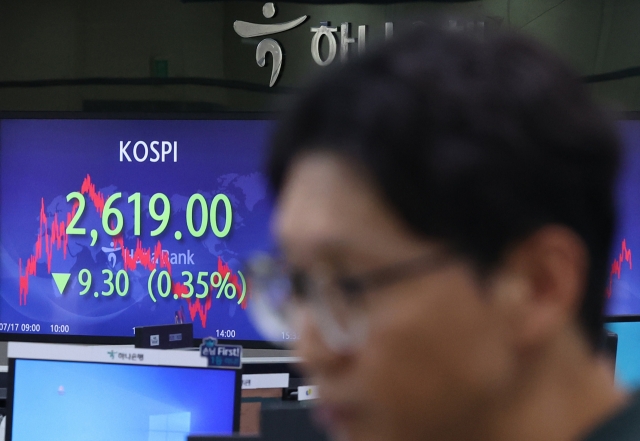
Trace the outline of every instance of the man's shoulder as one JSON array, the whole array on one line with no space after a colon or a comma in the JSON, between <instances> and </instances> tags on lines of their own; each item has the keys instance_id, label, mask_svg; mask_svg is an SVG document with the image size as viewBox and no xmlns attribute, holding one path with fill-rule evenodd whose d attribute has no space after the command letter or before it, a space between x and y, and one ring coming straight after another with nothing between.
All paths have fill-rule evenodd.
<instances>
[{"instance_id":1,"label":"man's shoulder","mask_svg":"<svg viewBox=\"0 0 640 441\"><path fill-rule=\"evenodd\" d=\"M640 391L636 391L631 397L630 402L623 408L589 434L583 441L636 441L640 440Z\"/></svg>"}]
</instances>

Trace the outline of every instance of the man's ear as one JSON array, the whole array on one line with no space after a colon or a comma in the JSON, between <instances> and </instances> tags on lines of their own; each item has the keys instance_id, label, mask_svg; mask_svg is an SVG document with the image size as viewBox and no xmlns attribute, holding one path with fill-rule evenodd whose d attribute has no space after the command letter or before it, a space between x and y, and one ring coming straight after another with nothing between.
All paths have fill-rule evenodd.
<instances>
[{"instance_id":1,"label":"man's ear","mask_svg":"<svg viewBox=\"0 0 640 441\"><path fill-rule=\"evenodd\" d=\"M523 348L532 348L543 344L558 334L568 325L577 324L580 306L585 293L588 274L588 251L582 239L568 228L550 224L538 230L508 251L500 268L492 282L492 297L504 317L515 344Z\"/></svg>"}]
</instances>

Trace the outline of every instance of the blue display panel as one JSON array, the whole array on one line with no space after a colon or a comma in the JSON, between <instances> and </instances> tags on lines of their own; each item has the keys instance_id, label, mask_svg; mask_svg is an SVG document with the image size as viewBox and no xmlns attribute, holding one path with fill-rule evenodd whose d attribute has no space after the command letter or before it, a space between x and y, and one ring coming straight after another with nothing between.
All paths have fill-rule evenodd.
<instances>
[{"instance_id":1,"label":"blue display panel","mask_svg":"<svg viewBox=\"0 0 640 441\"><path fill-rule=\"evenodd\" d=\"M27 360L15 360L11 434L11 441L49 440L56 441L128 440L132 441L183 440L191 433L232 434L233 428L236 372L224 370L57 361Z\"/></svg>"},{"instance_id":2,"label":"blue display panel","mask_svg":"<svg viewBox=\"0 0 640 441\"><path fill-rule=\"evenodd\" d=\"M618 322L614 323L606 323L605 328L618 335L618 344L617 349L615 378L617 383L627 388L635 390L640 388L640 322Z\"/></svg>"},{"instance_id":3,"label":"blue display panel","mask_svg":"<svg viewBox=\"0 0 640 441\"><path fill-rule=\"evenodd\" d=\"M248 320L247 308L251 308L251 296L240 264L256 250L273 250L268 224L272 208L262 170L264 148L271 122L262 120L54 120L5 119L0 122L0 336L10 334L12 339L43 336L132 337L135 326L193 322L195 338L212 337L249 341L263 340Z\"/></svg>"},{"instance_id":4,"label":"blue display panel","mask_svg":"<svg viewBox=\"0 0 640 441\"><path fill-rule=\"evenodd\" d=\"M640 315L640 273L633 270L633 249L640 250L640 120L619 121L620 137L622 144L622 155L621 167L616 190L616 198L618 221L614 237L609 272L609 282L607 289L608 302L605 313L610 316L633 315Z\"/></svg>"}]
</instances>

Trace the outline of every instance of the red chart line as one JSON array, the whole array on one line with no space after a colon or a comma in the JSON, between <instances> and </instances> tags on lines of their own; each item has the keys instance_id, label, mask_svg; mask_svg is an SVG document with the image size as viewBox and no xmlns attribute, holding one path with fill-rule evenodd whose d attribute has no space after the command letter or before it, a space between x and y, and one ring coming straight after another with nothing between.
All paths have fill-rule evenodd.
<instances>
[{"instance_id":1,"label":"red chart line","mask_svg":"<svg viewBox=\"0 0 640 441\"><path fill-rule=\"evenodd\" d=\"M621 245L621 251L619 255L612 263L610 271L609 285L606 290L607 298L610 298L612 294L612 289L613 277L616 276L619 280L621 276L622 267L623 263L627 262L631 271L632 269L632 252L630 248L627 248L626 239L623 239Z\"/></svg>"},{"instance_id":2,"label":"red chart line","mask_svg":"<svg viewBox=\"0 0 640 441\"><path fill-rule=\"evenodd\" d=\"M44 251L47 263L47 272L51 275L51 262L54 252L62 250L64 260L67 256L68 240L66 228L75 215L78 203L74 204L71 212L67 213L66 220L58 221L58 215L54 213L49 234L49 218L46 214L44 206L44 199L41 199L41 206L39 220L39 231L34 247L34 252L26 259L23 272L23 261L19 258L19 305L26 306L29 292L29 278L37 274L37 263L43 256ZM135 249L125 247L123 238L121 234L113 238L115 248L120 245L125 270L135 270L139 265L150 271L158 267L163 268L171 275L172 269L168 254L162 252L163 248L159 240L154 247L144 248L140 239L137 240ZM192 321L198 316L202 326L206 327L208 312L211 307L214 287L210 285L209 294L203 304L198 298L194 301L190 298L185 299L188 304L189 313ZM103 214L106 199L103 193L97 191L88 174L82 182L80 193L87 195L101 218ZM217 270L223 277L230 272L228 282L234 285L237 293L241 293L242 287L237 275L232 274L231 270L218 256L218 266ZM172 293L180 295L189 292L185 285L175 281L172 285ZM247 306L247 296L241 305L244 310Z\"/></svg>"}]
</instances>

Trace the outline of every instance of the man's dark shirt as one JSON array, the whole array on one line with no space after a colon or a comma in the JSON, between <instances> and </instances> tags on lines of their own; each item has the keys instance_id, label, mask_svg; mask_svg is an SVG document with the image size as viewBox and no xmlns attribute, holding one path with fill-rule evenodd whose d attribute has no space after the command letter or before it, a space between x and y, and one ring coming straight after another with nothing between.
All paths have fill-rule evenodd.
<instances>
[{"instance_id":1,"label":"man's dark shirt","mask_svg":"<svg viewBox=\"0 0 640 441\"><path fill-rule=\"evenodd\" d=\"M590 435L586 437L583 441L640 441L640 391L631 396L631 401L621 410L595 429Z\"/></svg>"}]
</instances>

